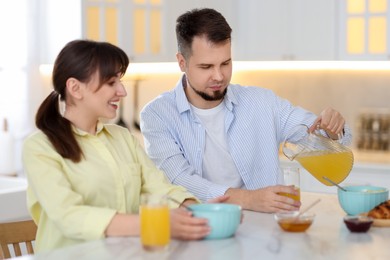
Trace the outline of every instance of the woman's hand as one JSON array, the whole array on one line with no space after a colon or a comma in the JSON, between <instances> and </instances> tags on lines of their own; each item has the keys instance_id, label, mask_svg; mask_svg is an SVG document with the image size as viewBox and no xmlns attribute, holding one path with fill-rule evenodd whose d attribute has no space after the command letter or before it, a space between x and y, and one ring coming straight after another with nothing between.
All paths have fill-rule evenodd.
<instances>
[{"instance_id":1,"label":"woman's hand","mask_svg":"<svg viewBox=\"0 0 390 260\"><path fill-rule=\"evenodd\" d=\"M207 219L201 218L193 217L191 212L182 208L178 208L170 211L171 236L174 238L184 240L198 240L203 238L210 233L210 229Z\"/></svg>"}]
</instances>

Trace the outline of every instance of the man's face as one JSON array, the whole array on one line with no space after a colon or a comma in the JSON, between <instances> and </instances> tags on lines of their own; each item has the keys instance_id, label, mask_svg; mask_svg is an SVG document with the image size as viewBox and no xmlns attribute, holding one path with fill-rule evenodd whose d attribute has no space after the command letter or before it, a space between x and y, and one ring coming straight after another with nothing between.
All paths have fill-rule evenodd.
<instances>
[{"instance_id":1,"label":"man's face","mask_svg":"<svg viewBox=\"0 0 390 260\"><path fill-rule=\"evenodd\" d=\"M182 72L185 72L187 80L187 86L185 90L187 97L191 104L199 108L211 108L217 106L223 99L226 93L228 84L230 83L232 72L231 47L230 40L221 44L216 45L210 42L204 37L197 37L194 38L192 45L192 54L185 60L182 54L178 53L177 58Z\"/></svg>"}]
</instances>

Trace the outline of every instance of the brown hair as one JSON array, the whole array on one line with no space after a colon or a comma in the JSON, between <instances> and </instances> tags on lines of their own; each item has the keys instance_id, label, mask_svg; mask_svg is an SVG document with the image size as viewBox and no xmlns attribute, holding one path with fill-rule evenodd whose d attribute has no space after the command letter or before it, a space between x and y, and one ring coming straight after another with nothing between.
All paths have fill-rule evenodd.
<instances>
[{"instance_id":1,"label":"brown hair","mask_svg":"<svg viewBox=\"0 0 390 260\"><path fill-rule=\"evenodd\" d=\"M99 71L99 88L111 78L115 76L119 73L123 76L125 73L129 63L128 57L124 51L117 47L109 43L86 40L75 40L66 44L57 57L54 65L52 77L54 91L43 101L38 110L35 121L37 127L45 133L56 150L60 155L75 162L80 162L83 155L82 151L72 131L71 124L68 120L61 115L59 105L59 100L66 101L66 81L72 77L82 82L87 83L95 72Z\"/></svg>"},{"instance_id":2,"label":"brown hair","mask_svg":"<svg viewBox=\"0 0 390 260\"><path fill-rule=\"evenodd\" d=\"M222 15L222 14L213 9L206 8L202 9L194 9L183 14L177 18L176 23L176 34L178 46L178 50L184 57L186 60L192 53L192 44L194 36L204 36L213 43L217 44L224 43L231 40L231 34L232 30L226 20Z\"/></svg>"}]
</instances>

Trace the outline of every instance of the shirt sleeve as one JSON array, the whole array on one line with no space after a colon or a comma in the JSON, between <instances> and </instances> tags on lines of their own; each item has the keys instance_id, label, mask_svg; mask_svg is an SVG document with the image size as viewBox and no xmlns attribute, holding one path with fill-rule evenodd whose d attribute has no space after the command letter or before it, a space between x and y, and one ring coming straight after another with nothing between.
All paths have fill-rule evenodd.
<instances>
[{"instance_id":1,"label":"shirt sleeve","mask_svg":"<svg viewBox=\"0 0 390 260\"><path fill-rule=\"evenodd\" d=\"M345 124L344 127L344 132L343 136L340 141L341 143L342 144L347 146L351 145L352 141L352 133L351 129L348 124Z\"/></svg>"},{"instance_id":2,"label":"shirt sleeve","mask_svg":"<svg viewBox=\"0 0 390 260\"><path fill-rule=\"evenodd\" d=\"M159 168L165 172L171 182L185 187L203 201L223 195L229 187L210 182L202 177L201 170L204 143L202 141L204 133L192 119L182 102L189 102L178 96L180 92L175 92L176 96L172 95L159 97L153 102L147 105L141 112L141 128L147 153ZM248 189L260 188L274 183L278 163L277 150L292 129L300 124L311 125L315 120L317 116L313 113L297 106L293 106L290 102L277 96L271 91L258 88L249 88L243 91L243 87L231 90L237 92L235 97L240 97L237 103L244 99L251 100L251 102L242 102L235 109L246 110L245 114L241 112L240 121L254 122L254 118L262 123L263 128L254 128L235 131L235 136L230 136L237 144L235 151L241 167L239 170L242 177L246 177L245 184ZM346 124L344 137L341 143L348 144L351 138L351 133L349 128ZM263 156L263 160L256 162L246 160L254 154ZM265 156L265 150L258 149L265 144L273 145ZM265 143L259 143L262 138L257 132L263 133L269 137ZM244 144L249 157L244 156L240 149ZM253 139L250 144L244 142L248 140L247 135L259 139ZM261 163L273 164L267 167L267 171L259 170L265 167ZM254 141L261 145L252 145ZM266 163L264 158L270 158Z\"/></svg>"},{"instance_id":3,"label":"shirt sleeve","mask_svg":"<svg viewBox=\"0 0 390 260\"><path fill-rule=\"evenodd\" d=\"M298 106L294 106L287 100L274 95L278 109L279 113L281 129L282 129L282 139L279 141L284 141L288 134L291 133L292 129L298 125L303 124L309 127L313 124L315 120L318 116L313 113L302 108ZM350 126L345 122L343 136L339 142L345 146L351 145L352 141L352 132ZM324 130L320 130L321 134L327 137L329 137Z\"/></svg>"},{"instance_id":4,"label":"shirt sleeve","mask_svg":"<svg viewBox=\"0 0 390 260\"><path fill-rule=\"evenodd\" d=\"M85 205L82 196L74 192L62 169L65 165L61 163L63 159L53 148L47 139L41 135L26 140L23 147L23 164L28 180L28 207L32 216L36 223L41 224L45 224L40 222L41 214L45 214L66 237L70 237L74 239L89 240L102 238L106 228L117 211L115 210L103 207L96 207Z\"/></svg>"},{"instance_id":5,"label":"shirt sleeve","mask_svg":"<svg viewBox=\"0 0 390 260\"><path fill-rule=\"evenodd\" d=\"M180 145L180 141L171 134L170 128L174 129L174 120L161 117L171 114L168 112L159 113L151 107L146 107L141 114L141 127L144 138L146 151L155 164L162 170L173 184L184 186L193 194L202 201L206 201L213 198L224 195L226 191L229 187L213 183L203 178L196 172L196 168L189 163L182 150L183 149ZM202 151L194 155L200 157L196 159L196 161L202 162ZM187 140L195 139L188 135Z\"/></svg>"}]
</instances>

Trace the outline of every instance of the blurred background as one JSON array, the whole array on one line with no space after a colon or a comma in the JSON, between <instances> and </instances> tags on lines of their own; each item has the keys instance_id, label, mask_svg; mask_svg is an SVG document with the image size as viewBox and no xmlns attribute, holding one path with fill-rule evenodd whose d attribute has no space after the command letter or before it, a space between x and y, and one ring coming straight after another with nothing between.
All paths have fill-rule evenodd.
<instances>
[{"instance_id":1,"label":"blurred background","mask_svg":"<svg viewBox=\"0 0 390 260\"><path fill-rule=\"evenodd\" d=\"M15 173L23 176L20 155L21 145L25 137L35 130L34 119L37 108L42 101L52 90L50 74L56 55L67 42L81 38L107 41L122 47L132 60L124 80L128 94L114 122L122 121L142 142L142 137L137 129L139 112L146 103L164 91L172 89L181 74L175 62L176 47L175 20L182 13L196 7L213 7L224 15L233 29L233 73L232 83L265 87L271 89L294 104L318 113L328 106L334 107L344 115L354 132L353 148L357 162L385 165L390 163L389 149L390 129L390 84L389 0L180 0L0 0L0 120L2 132L0 136L0 175L3 164L3 173Z\"/></svg>"}]
</instances>

